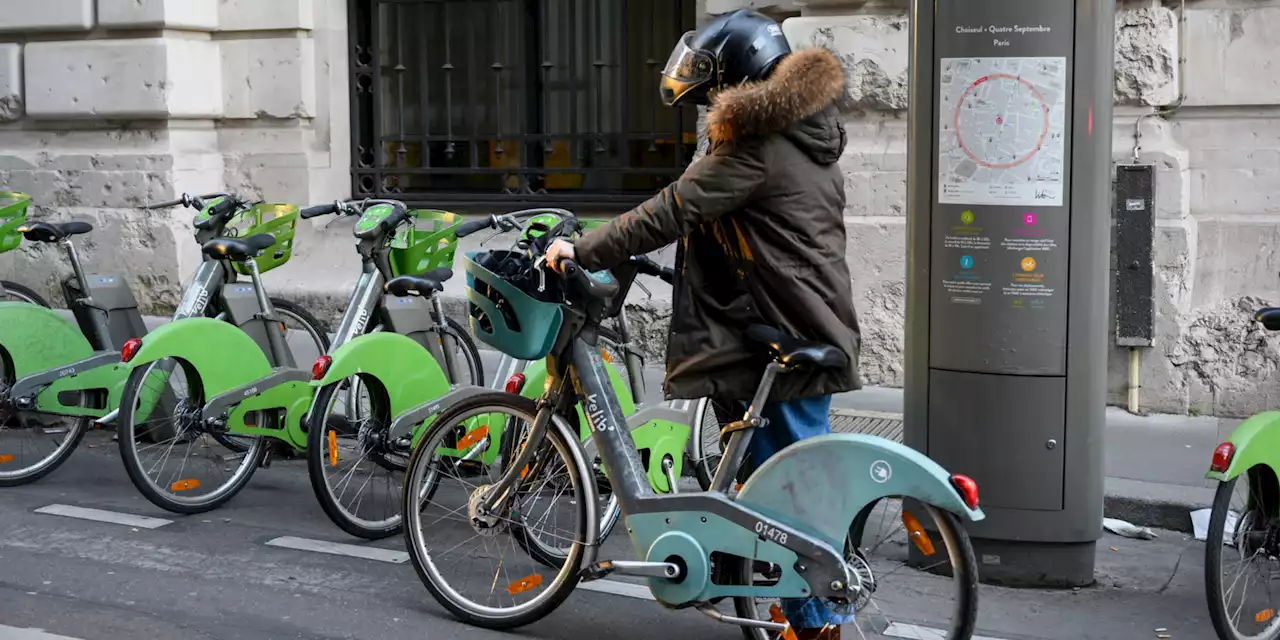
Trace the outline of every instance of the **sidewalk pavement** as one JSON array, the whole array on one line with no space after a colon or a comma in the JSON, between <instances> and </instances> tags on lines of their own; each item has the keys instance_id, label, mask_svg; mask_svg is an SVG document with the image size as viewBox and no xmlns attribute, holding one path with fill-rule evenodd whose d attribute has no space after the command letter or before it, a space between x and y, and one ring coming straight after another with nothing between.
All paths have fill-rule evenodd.
<instances>
[{"instance_id":1,"label":"sidewalk pavement","mask_svg":"<svg viewBox=\"0 0 1280 640\"><path fill-rule=\"evenodd\" d=\"M1163 415L1135 416L1122 409L1108 407L1105 437L1105 516L1143 525L1191 533L1190 511L1211 506L1216 484L1204 478L1214 448L1243 420ZM842 394L833 402L832 420L835 430L877 431L877 435L901 438L902 390L879 387L871 387L860 391Z\"/></svg>"}]
</instances>

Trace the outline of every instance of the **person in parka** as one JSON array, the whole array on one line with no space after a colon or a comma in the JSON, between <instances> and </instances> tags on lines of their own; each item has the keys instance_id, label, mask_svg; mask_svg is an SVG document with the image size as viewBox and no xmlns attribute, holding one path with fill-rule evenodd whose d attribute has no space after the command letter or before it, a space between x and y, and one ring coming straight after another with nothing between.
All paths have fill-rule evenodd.
<instances>
[{"instance_id":1,"label":"person in parka","mask_svg":"<svg viewBox=\"0 0 1280 640\"><path fill-rule=\"evenodd\" d=\"M859 388L858 361L860 338L846 257L844 176L837 163L847 141L835 101L844 93L845 78L842 66L830 52L816 48L792 51L777 22L753 10L739 10L716 18L700 30L684 34L663 71L661 94L668 105L709 104L707 153L687 168L679 179L642 204L571 244L559 239L548 248L546 258L554 270L565 257L591 270L608 269L678 241L665 387L668 398L712 398L725 406L740 406L752 398L769 358L743 334L752 323L771 326L794 338L838 346L848 357L848 367L789 373L777 379L764 412L770 424L753 435L745 466L753 469L778 450L799 439L828 432L831 394Z\"/></svg>"}]
</instances>

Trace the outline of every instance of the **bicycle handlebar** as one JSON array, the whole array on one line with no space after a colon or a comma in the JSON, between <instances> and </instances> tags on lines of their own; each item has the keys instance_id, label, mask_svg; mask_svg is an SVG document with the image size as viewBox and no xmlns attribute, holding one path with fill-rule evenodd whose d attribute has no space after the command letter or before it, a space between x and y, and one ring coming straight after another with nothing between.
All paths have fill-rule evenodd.
<instances>
[{"instance_id":1,"label":"bicycle handlebar","mask_svg":"<svg viewBox=\"0 0 1280 640\"><path fill-rule=\"evenodd\" d=\"M599 282L587 274L586 270L580 267L573 259L563 259L560 263L560 267L563 277L578 284L589 296L602 299L608 298L618 292L619 286L616 280L612 280L608 283Z\"/></svg>"},{"instance_id":2,"label":"bicycle handlebar","mask_svg":"<svg viewBox=\"0 0 1280 640\"><path fill-rule=\"evenodd\" d=\"M302 209L299 214L302 219L307 219L323 215L338 213L341 203L335 202L329 204L312 206Z\"/></svg>"},{"instance_id":3,"label":"bicycle handlebar","mask_svg":"<svg viewBox=\"0 0 1280 640\"><path fill-rule=\"evenodd\" d=\"M672 268L662 266L646 256L632 256L631 261L637 268L638 273L658 278L669 284L673 284L674 272Z\"/></svg>"}]
</instances>

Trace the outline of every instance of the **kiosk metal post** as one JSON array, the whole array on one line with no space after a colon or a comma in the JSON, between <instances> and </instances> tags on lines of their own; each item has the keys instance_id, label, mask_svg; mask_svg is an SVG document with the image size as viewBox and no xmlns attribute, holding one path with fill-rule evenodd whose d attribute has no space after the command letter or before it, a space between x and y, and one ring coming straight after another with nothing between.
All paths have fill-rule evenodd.
<instances>
[{"instance_id":1,"label":"kiosk metal post","mask_svg":"<svg viewBox=\"0 0 1280 640\"><path fill-rule=\"evenodd\" d=\"M987 519L970 527L984 580L1014 585L1075 586L1093 582L1095 547L1101 534L1109 275L1114 0L913 0L911 7L905 440L950 470L976 479Z\"/></svg>"}]
</instances>

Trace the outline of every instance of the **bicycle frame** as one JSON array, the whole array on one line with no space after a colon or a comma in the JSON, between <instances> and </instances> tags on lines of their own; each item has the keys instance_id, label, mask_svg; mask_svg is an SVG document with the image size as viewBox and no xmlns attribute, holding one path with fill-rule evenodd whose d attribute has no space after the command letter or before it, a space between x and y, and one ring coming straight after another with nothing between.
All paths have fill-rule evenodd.
<instances>
[{"instance_id":1,"label":"bicycle frame","mask_svg":"<svg viewBox=\"0 0 1280 640\"><path fill-rule=\"evenodd\" d=\"M695 405L691 400L676 400L652 403L639 402L647 392L643 376L643 366L640 356L630 349L630 330L625 311L621 310L616 318L615 327L621 339L619 347L623 348L630 398L619 397L626 421L638 448L659 456L656 460L652 456L646 470L650 486L658 493L674 493L683 470L683 455L691 436ZM535 400L541 394L547 374L545 360L537 363L513 358L503 353L500 360L497 373L490 386L498 390L504 389L505 383L513 374L522 372L528 375L520 394ZM581 405L575 408L579 415L579 434L581 443L588 460L594 460L597 454L595 442L589 437L590 433ZM614 380L611 374L610 385L622 396L621 380ZM500 442L501 434L493 436L494 444ZM490 425L490 435L496 430Z\"/></svg>"}]
</instances>

